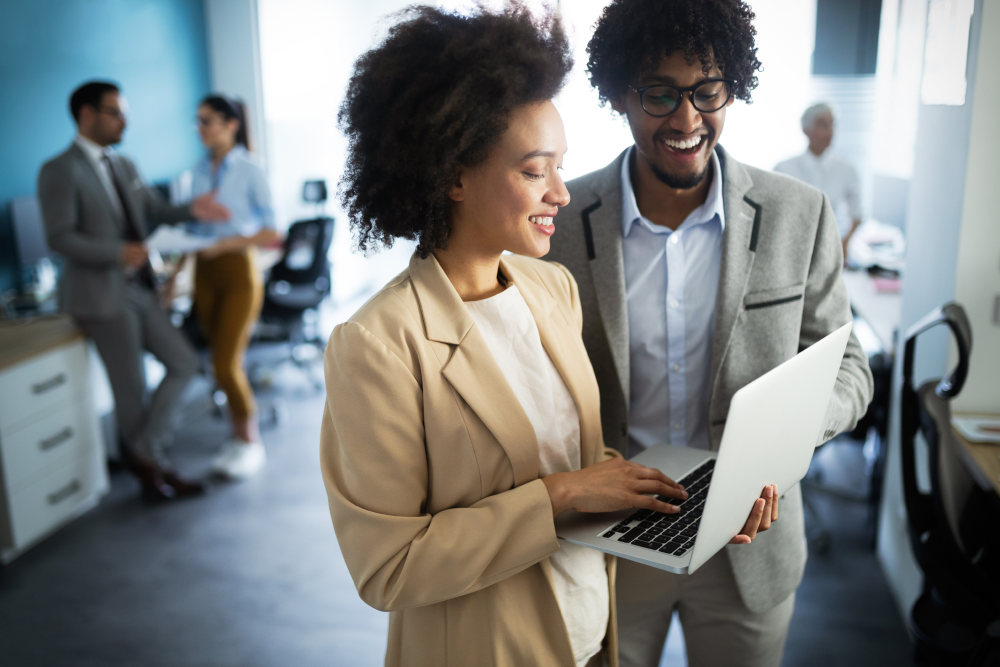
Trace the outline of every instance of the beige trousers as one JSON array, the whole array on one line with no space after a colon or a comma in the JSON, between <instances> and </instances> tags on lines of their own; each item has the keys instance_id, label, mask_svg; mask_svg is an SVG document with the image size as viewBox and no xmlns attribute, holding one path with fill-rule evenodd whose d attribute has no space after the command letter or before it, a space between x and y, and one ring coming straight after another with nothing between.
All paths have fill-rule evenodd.
<instances>
[{"instance_id":1,"label":"beige trousers","mask_svg":"<svg viewBox=\"0 0 1000 667\"><path fill-rule=\"evenodd\" d=\"M751 613L742 603L727 555L721 551L692 575L678 575L623 559L618 559L617 592L620 667L658 667L673 613L677 609L683 629L689 667L776 667L780 665L787 632L794 606L794 593L771 610L761 613Z\"/></svg>"}]
</instances>

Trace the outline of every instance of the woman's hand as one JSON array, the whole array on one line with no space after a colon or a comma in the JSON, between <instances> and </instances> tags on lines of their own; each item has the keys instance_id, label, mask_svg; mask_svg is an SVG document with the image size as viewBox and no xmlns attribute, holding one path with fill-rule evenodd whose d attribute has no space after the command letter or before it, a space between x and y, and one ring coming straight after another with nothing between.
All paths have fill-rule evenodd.
<instances>
[{"instance_id":1,"label":"woman's hand","mask_svg":"<svg viewBox=\"0 0 1000 667\"><path fill-rule=\"evenodd\" d=\"M264 228L259 231L251 238L251 242L255 245L268 248L279 248L282 246L283 238L276 230L268 228Z\"/></svg>"},{"instance_id":2,"label":"woman's hand","mask_svg":"<svg viewBox=\"0 0 1000 667\"><path fill-rule=\"evenodd\" d=\"M656 499L653 495L684 499L689 496L682 486L657 470L618 458L614 458L578 471L552 474L542 478L550 495L554 517L570 509L585 512L607 512L633 508L647 509L667 513L676 513L680 508Z\"/></svg>"},{"instance_id":3,"label":"woman's hand","mask_svg":"<svg viewBox=\"0 0 1000 667\"><path fill-rule=\"evenodd\" d=\"M753 540L757 533L768 530L772 522L777 521L778 517L778 492L776 484L765 487L760 497L755 502L750 515L742 531L731 540L729 544L749 544Z\"/></svg>"}]
</instances>

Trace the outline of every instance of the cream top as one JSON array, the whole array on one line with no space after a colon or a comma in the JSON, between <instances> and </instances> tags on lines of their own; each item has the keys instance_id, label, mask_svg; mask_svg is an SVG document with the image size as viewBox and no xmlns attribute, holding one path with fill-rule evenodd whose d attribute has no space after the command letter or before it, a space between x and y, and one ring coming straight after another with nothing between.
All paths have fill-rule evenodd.
<instances>
[{"instance_id":1,"label":"cream top","mask_svg":"<svg viewBox=\"0 0 1000 667\"><path fill-rule=\"evenodd\" d=\"M579 415L574 401L560 374L542 345L536 324L529 308L514 284L501 293L481 301L465 302L469 311L535 431L539 447L539 476L578 470L581 466ZM560 551L550 557L556 595L568 632L577 666L582 667L600 651L609 620L609 586L604 553L562 541Z\"/></svg>"}]
</instances>

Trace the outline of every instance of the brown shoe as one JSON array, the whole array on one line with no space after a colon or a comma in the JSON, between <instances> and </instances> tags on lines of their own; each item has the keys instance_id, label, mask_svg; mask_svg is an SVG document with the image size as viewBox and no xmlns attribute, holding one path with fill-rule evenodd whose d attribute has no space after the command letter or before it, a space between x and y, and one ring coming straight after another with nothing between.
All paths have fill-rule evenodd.
<instances>
[{"instance_id":1,"label":"brown shoe","mask_svg":"<svg viewBox=\"0 0 1000 667\"><path fill-rule=\"evenodd\" d=\"M175 471L165 468L162 472L163 481L173 489L177 498L186 498L205 494L208 489L207 485L201 481L188 479L181 476Z\"/></svg>"},{"instance_id":2,"label":"brown shoe","mask_svg":"<svg viewBox=\"0 0 1000 667\"><path fill-rule=\"evenodd\" d=\"M125 457L126 465L130 471L141 483L143 496L149 501L163 501L175 499L178 495L177 491L165 481L163 472L156 464L142 460L134 456L130 455Z\"/></svg>"}]
</instances>

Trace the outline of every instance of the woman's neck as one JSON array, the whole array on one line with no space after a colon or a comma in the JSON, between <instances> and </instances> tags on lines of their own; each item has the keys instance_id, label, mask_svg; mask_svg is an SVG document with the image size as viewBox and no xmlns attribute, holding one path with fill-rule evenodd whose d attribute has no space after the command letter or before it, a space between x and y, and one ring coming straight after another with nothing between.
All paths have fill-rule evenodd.
<instances>
[{"instance_id":1,"label":"woman's neck","mask_svg":"<svg viewBox=\"0 0 1000 667\"><path fill-rule=\"evenodd\" d=\"M500 293L507 287L499 281L499 264L501 252L489 251L470 243L464 243L462 238L456 238L454 234L448 241L448 247L444 249L434 249L433 254L463 301L475 301L485 299Z\"/></svg>"},{"instance_id":2,"label":"woman's neck","mask_svg":"<svg viewBox=\"0 0 1000 667\"><path fill-rule=\"evenodd\" d=\"M235 148L235 143L229 144L222 147L218 147L211 149L211 159L213 166L218 167L233 148Z\"/></svg>"}]
</instances>

